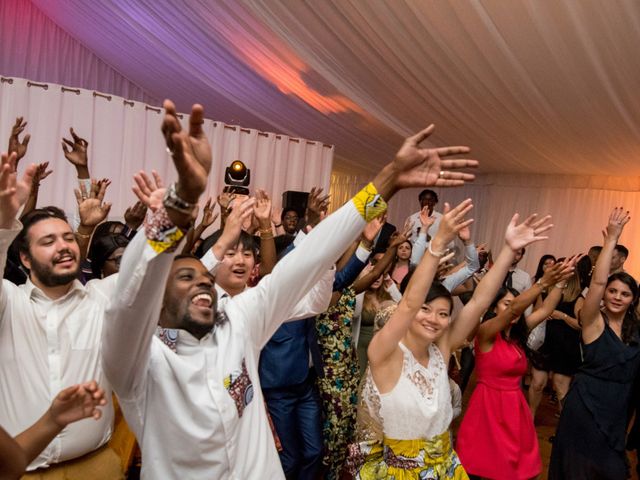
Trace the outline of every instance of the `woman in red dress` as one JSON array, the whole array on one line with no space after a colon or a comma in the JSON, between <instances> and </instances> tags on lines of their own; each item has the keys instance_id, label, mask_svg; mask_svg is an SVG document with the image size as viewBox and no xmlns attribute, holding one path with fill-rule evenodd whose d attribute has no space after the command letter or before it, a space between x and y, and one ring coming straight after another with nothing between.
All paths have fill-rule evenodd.
<instances>
[{"instance_id":1,"label":"woman in red dress","mask_svg":"<svg viewBox=\"0 0 640 480\"><path fill-rule=\"evenodd\" d=\"M531 413L521 388L521 380L527 369L525 349L528 332L552 313L560 299L567 278L571 276L578 256L549 268L540 280L522 294L508 287L501 288L478 330L475 342L476 366L478 382L459 430L456 449L463 465L469 475L499 480L523 480L536 477L542 470L537 438ZM523 313L536 299L541 292L551 289L541 308L525 318Z\"/></svg>"}]
</instances>

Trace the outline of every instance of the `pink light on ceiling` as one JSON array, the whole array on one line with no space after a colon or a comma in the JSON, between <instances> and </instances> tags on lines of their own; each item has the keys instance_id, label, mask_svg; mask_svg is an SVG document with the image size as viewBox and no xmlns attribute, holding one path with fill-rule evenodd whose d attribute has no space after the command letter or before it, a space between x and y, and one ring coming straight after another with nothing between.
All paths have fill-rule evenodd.
<instances>
[{"instance_id":1,"label":"pink light on ceiling","mask_svg":"<svg viewBox=\"0 0 640 480\"><path fill-rule=\"evenodd\" d=\"M365 112L349 99L341 94L333 93L323 93L309 84L305 78L315 74L297 55L294 51L246 11L241 19L232 19L227 17L225 22L215 21L215 27L217 31L226 41L230 50L263 78L271 83L283 94L295 96L323 114L357 113L362 116L366 116ZM249 27L251 35L246 32Z\"/></svg>"}]
</instances>

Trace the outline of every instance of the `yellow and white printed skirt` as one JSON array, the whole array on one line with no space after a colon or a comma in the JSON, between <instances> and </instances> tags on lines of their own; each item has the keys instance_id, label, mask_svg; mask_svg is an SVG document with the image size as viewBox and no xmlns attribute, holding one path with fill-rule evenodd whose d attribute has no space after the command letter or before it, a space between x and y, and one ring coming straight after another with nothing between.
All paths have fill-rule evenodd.
<instances>
[{"instance_id":1,"label":"yellow and white printed skirt","mask_svg":"<svg viewBox=\"0 0 640 480\"><path fill-rule=\"evenodd\" d=\"M382 443L375 441L368 441L350 445L348 464L356 480L378 480L382 479L403 480L470 480L451 445L450 433L448 431L429 439L405 440L397 440L385 438Z\"/></svg>"}]
</instances>

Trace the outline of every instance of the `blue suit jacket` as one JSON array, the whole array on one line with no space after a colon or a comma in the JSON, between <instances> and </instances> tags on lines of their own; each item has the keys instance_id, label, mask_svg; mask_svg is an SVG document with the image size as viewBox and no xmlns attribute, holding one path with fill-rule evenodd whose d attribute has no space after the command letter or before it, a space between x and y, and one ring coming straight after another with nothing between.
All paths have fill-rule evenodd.
<instances>
[{"instance_id":1,"label":"blue suit jacket","mask_svg":"<svg viewBox=\"0 0 640 480\"><path fill-rule=\"evenodd\" d=\"M277 330L263 349L260 356L259 371L262 388L280 388L299 384L305 381L309 374L309 356L310 354L318 377L323 377L322 358L317 341L315 325L315 317L311 318L284 323ZM340 291L352 284L366 264L360 260L354 253L343 269L336 273L333 286L333 291Z\"/></svg>"}]
</instances>

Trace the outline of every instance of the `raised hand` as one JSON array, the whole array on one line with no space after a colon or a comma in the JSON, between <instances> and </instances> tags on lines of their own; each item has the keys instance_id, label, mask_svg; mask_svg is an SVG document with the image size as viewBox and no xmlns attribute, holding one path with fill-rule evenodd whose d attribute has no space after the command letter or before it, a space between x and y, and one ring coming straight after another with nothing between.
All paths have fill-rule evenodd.
<instances>
[{"instance_id":1,"label":"raised hand","mask_svg":"<svg viewBox=\"0 0 640 480\"><path fill-rule=\"evenodd\" d=\"M189 123L189 132L184 131L177 117L175 106L170 100L165 100L163 106L166 111L162 125L162 131L165 137L166 143L175 165L178 175L178 180L176 184L176 192L179 198L188 203L196 204L200 196L205 190L212 161L212 155L211 148L202 128L204 121L204 111L201 105L193 105Z\"/></svg>"},{"instance_id":2,"label":"raised hand","mask_svg":"<svg viewBox=\"0 0 640 480\"><path fill-rule=\"evenodd\" d=\"M80 137L74 132L73 128L70 128L70 133L73 140L62 138L62 147L64 156L76 169L78 174L78 178L90 178L88 166L88 155L87 150L89 145L88 141Z\"/></svg>"},{"instance_id":3,"label":"raised hand","mask_svg":"<svg viewBox=\"0 0 640 480\"><path fill-rule=\"evenodd\" d=\"M11 131L7 154L16 153L16 165L26 154L30 138L30 134L25 135L22 142L20 141L19 136L24 130L26 128L27 122L23 121L23 117L17 117Z\"/></svg>"},{"instance_id":4,"label":"raised hand","mask_svg":"<svg viewBox=\"0 0 640 480\"><path fill-rule=\"evenodd\" d=\"M411 232L412 228L410 223L407 224L406 223L402 232L397 231L392 234L390 238L389 248L394 248L409 240L411 236Z\"/></svg>"},{"instance_id":5,"label":"raised hand","mask_svg":"<svg viewBox=\"0 0 640 480\"><path fill-rule=\"evenodd\" d=\"M147 207L142 201L138 200L134 205L127 208L124 214L125 223L129 228L133 230L137 230L142 224L145 218L147 210Z\"/></svg>"},{"instance_id":6,"label":"raised hand","mask_svg":"<svg viewBox=\"0 0 640 480\"><path fill-rule=\"evenodd\" d=\"M82 384L69 387L61 391L54 399L49 410L51 417L55 424L62 428L71 423L82 419L91 417L97 420L102 417L102 411L98 408L106 405L105 391L97 385L96 381L91 381Z\"/></svg>"},{"instance_id":7,"label":"raised hand","mask_svg":"<svg viewBox=\"0 0 640 480\"><path fill-rule=\"evenodd\" d=\"M143 170L133 176L135 184L132 188L133 192L144 205L153 212L157 211L161 207L166 190L162 179L154 169L152 172L153 179L151 179Z\"/></svg>"},{"instance_id":8,"label":"raised hand","mask_svg":"<svg viewBox=\"0 0 640 480\"><path fill-rule=\"evenodd\" d=\"M426 206L421 209L420 214L420 219L422 230L426 233L431 226L435 223L436 217L429 214L429 208L430 207Z\"/></svg>"},{"instance_id":9,"label":"raised hand","mask_svg":"<svg viewBox=\"0 0 640 480\"><path fill-rule=\"evenodd\" d=\"M48 166L49 166L49 162L42 162L44 163L37 164L36 167L32 182L32 189L35 189L39 187L41 181L48 177L54 170L47 170Z\"/></svg>"},{"instance_id":10,"label":"raised hand","mask_svg":"<svg viewBox=\"0 0 640 480\"><path fill-rule=\"evenodd\" d=\"M107 179L103 179L98 181L92 179L91 184L91 191L87 193L83 183L79 189L74 190L77 202L80 219L80 225L86 227L94 227L106 219L111 207L111 202L104 202L105 193L111 182Z\"/></svg>"},{"instance_id":11,"label":"raised hand","mask_svg":"<svg viewBox=\"0 0 640 480\"><path fill-rule=\"evenodd\" d=\"M368 222L364 228L362 234L363 240L368 244L372 246L374 240L382 228L385 222L383 217L385 216L381 215Z\"/></svg>"},{"instance_id":12,"label":"raised hand","mask_svg":"<svg viewBox=\"0 0 640 480\"><path fill-rule=\"evenodd\" d=\"M431 242L432 252L442 252L449 243L454 240L456 235L462 230L470 225L474 219L465 220L465 216L473 207L471 198L462 202L452 210L449 204L445 203L443 216L437 233Z\"/></svg>"},{"instance_id":13,"label":"raised hand","mask_svg":"<svg viewBox=\"0 0 640 480\"><path fill-rule=\"evenodd\" d=\"M458 238L465 244L463 245L468 245L471 239L471 231L469 227L469 226L463 228L458 231Z\"/></svg>"},{"instance_id":14,"label":"raised hand","mask_svg":"<svg viewBox=\"0 0 640 480\"><path fill-rule=\"evenodd\" d=\"M540 281L541 284L546 287L568 280L575 272L575 266L577 262L583 255L575 255L561 262L558 262L545 271Z\"/></svg>"},{"instance_id":15,"label":"raised hand","mask_svg":"<svg viewBox=\"0 0 640 480\"><path fill-rule=\"evenodd\" d=\"M11 228L19 210L25 203L31 190L33 181L37 166L34 163L27 168L21 180L17 180L16 163L16 152L9 154L4 153L1 155L0 168L0 228Z\"/></svg>"},{"instance_id":16,"label":"raised hand","mask_svg":"<svg viewBox=\"0 0 640 480\"><path fill-rule=\"evenodd\" d=\"M255 196L256 202L254 208L254 215L258 222L261 229L271 229L271 210L272 206L270 196L263 190L259 189L255 191Z\"/></svg>"},{"instance_id":17,"label":"raised hand","mask_svg":"<svg viewBox=\"0 0 640 480\"><path fill-rule=\"evenodd\" d=\"M395 175L394 185L396 189L412 187L422 187L431 186L448 187L461 186L467 181L473 181L476 176L472 174L454 171L462 168L477 167L479 162L469 159L442 159L447 156L470 153L470 149L465 146L458 146L435 148L422 148L418 146L433 133L436 126L432 125L412 136L407 138L396 155L392 165Z\"/></svg>"},{"instance_id":18,"label":"raised hand","mask_svg":"<svg viewBox=\"0 0 640 480\"><path fill-rule=\"evenodd\" d=\"M515 252L528 245L535 242L548 239L548 236L541 236L541 234L552 228L554 224L548 223L552 217L548 215L540 219L537 218L537 214L530 215L524 222L517 224L520 215L517 212L512 218L507 228L505 235L505 241L511 250Z\"/></svg>"},{"instance_id":19,"label":"raised hand","mask_svg":"<svg viewBox=\"0 0 640 480\"><path fill-rule=\"evenodd\" d=\"M308 224L314 227L318 224L323 217L323 213L326 213L329 203L329 195L323 195L323 189L319 187L313 187L309 194L306 211L306 219Z\"/></svg>"},{"instance_id":20,"label":"raised hand","mask_svg":"<svg viewBox=\"0 0 640 480\"><path fill-rule=\"evenodd\" d=\"M622 207L617 207L612 210L609 218L608 223L603 233L605 240L611 239L617 243L617 241L621 235L625 225L630 221L630 212Z\"/></svg>"},{"instance_id":21,"label":"raised hand","mask_svg":"<svg viewBox=\"0 0 640 480\"><path fill-rule=\"evenodd\" d=\"M203 215L199 226L203 231L210 227L217 218L218 214L214 214L215 205L212 205L212 199L210 196L203 208Z\"/></svg>"}]
</instances>

